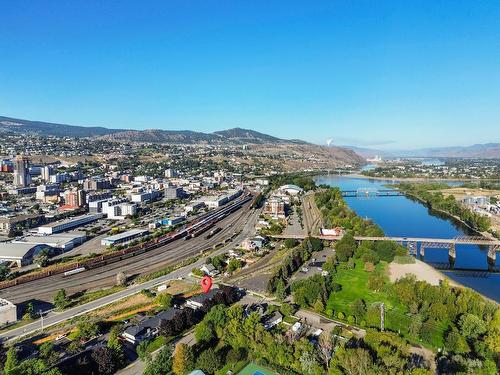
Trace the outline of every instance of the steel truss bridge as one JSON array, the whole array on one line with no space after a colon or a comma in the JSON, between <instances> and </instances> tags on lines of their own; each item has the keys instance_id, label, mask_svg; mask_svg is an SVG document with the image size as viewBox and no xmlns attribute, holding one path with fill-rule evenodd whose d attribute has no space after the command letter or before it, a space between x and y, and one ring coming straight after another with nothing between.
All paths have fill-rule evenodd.
<instances>
[{"instance_id":1,"label":"steel truss bridge","mask_svg":"<svg viewBox=\"0 0 500 375\"><path fill-rule=\"evenodd\" d=\"M426 249L437 249L435 248L447 249L450 260L453 264L456 257L456 245L474 245L483 246L488 248L488 259L489 263L494 265L496 260L496 253L500 251L500 240L492 240L478 236L461 236L449 239L435 238L405 237L388 236L382 237L358 236L354 236L354 239L359 242L364 241L394 241L402 245L406 245L410 254L416 256L418 251L421 257L424 257ZM337 236L311 235L313 237L329 241L336 241L342 238L342 236ZM285 235L281 234L270 237L286 239L287 238L304 239L308 235Z\"/></svg>"},{"instance_id":2,"label":"steel truss bridge","mask_svg":"<svg viewBox=\"0 0 500 375\"><path fill-rule=\"evenodd\" d=\"M356 190L342 190L341 192L343 197L369 197L382 196L380 197L389 196L401 196L405 194L399 190L387 189L380 189L369 187L366 188L359 188Z\"/></svg>"}]
</instances>

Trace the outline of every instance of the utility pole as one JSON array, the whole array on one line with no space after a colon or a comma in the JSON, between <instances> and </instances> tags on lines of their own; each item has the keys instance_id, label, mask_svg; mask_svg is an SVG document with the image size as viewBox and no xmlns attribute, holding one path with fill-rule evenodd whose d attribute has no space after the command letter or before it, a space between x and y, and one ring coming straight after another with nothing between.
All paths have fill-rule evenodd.
<instances>
[{"instance_id":1,"label":"utility pole","mask_svg":"<svg viewBox=\"0 0 500 375\"><path fill-rule=\"evenodd\" d=\"M383 333L384 329L384 324L385 308L384 303L380 303L380 329Z\"/></svg>"},{"instance_id":2,"label":"utility pole","mask_svg":"<svg viewBox=\"0 0 500 375\"><path fill-rule=\"evenodd\" d=\"M39 312L41 320L41 330L43 333L44 328L43 321L43 313L41 309L40 308Z\"/></svg>"}]
</instances>

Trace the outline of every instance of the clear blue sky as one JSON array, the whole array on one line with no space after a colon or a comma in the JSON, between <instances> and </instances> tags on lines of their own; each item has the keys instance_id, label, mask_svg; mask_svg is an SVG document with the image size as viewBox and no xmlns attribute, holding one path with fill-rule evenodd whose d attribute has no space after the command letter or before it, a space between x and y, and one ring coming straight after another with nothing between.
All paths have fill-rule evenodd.
<instances>
[{"instance_id":1,"label":"clear blue sky","mask_svg":"<svg viewBox=\"0 0 500 375\"><path fill-rule=\"evenodd\" d=\"M235 1L187 1L18 1L0 0L0 115L81 125L97 125L118 128L153 128L213 131L237 126L253 129L286 138L299 138L323 144L330 137L334 143L387 148L458 145L500 141L500 1L440 1L436 0L418 1Z\"/></svg>"}]
</instances>

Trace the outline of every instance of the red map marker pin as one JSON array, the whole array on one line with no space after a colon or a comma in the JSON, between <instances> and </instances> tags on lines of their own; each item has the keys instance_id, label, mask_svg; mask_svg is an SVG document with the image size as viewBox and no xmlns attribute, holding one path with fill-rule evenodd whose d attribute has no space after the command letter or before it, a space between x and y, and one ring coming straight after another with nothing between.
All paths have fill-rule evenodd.
<instances>
[{"instance_id":1,"label":"red map marker pin","mask_svg":"<svg viewBox=\"0 0 500 375\"><path fill-rule=\"evenodd\" d=\"M212 286L212 278L209 276L207 275L203 277L200 284L204 292L204 293L208 293L210 290Z\"/></svg>"}]
</instances>

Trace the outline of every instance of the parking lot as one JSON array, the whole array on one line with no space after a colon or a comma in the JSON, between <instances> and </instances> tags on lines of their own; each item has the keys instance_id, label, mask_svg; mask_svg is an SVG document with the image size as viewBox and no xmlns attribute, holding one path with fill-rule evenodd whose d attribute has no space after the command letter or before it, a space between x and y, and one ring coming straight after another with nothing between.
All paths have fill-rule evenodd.
<instances>
[{"instance_id":1,"label":"parking lot","mask_svg":"<svg viewBox=\"0 0 500 375\"><path fill-rule=\"evenodd\" d=\"M322 270L321 268L322 266L330 255L334 254L334 250L330 248L326 248L321 251L313 253L312 258L304 264L304 266L300 269L292 276L291 281L299 280L307 278L312 276L316 274L321 274ZM307 269L307 271L304 270Z\"/></svg>"}]
</instances>

